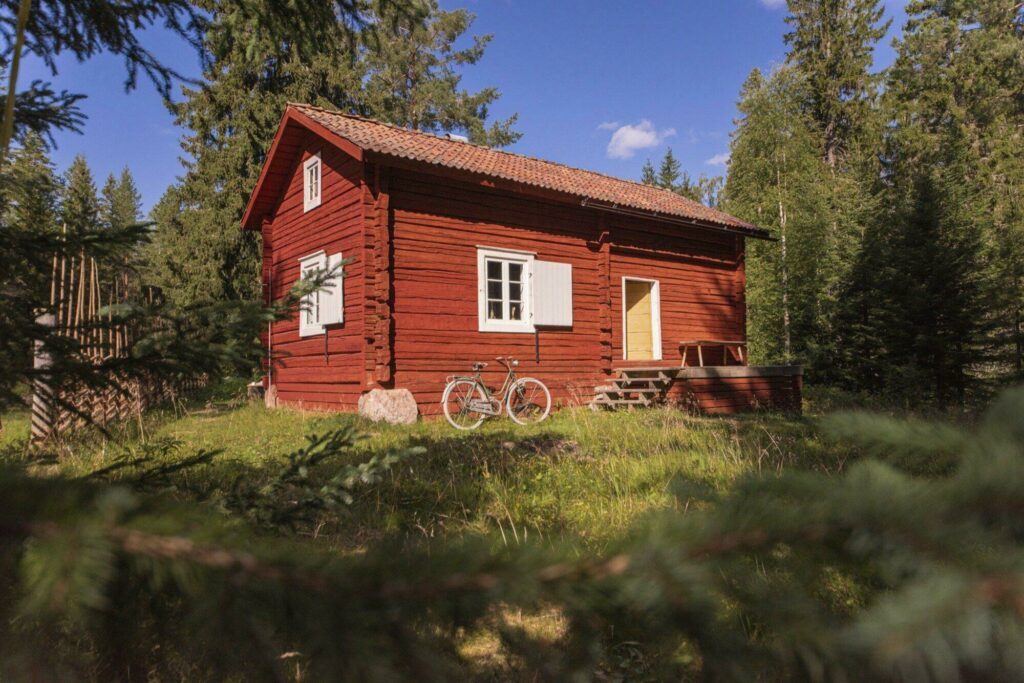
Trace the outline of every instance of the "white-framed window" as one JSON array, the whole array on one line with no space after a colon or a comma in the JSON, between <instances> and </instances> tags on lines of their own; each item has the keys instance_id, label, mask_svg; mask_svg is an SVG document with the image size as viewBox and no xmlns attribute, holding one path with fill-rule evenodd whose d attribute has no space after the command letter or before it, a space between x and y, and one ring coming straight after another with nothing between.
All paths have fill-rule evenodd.
<instances>
[{"instance_id":1,"label":"white-framed window","mask_svg":"<svg viewBox=\"0 0 1024 683\"><path fill-rule=\"evenodd\" d=\"M340 266L342 259L341 253L328 255L322 250L300 258L300 278L309 279L316 277L318 273L330 270L333 274L323 287L303 297L299 313L299 331L300 337L314 336L324 334L325 326L339 324L344 321L343 271Z\"/></svg>"},{"instance_id":2,"label":"white-framed window","mask_svg":"<svg viewBox=\"0 0 1024 683\"><path fill-rule=\"evenodd\" d=\"M308 211L319 206L321 202L322 168L321 159L321 154L318 152L306 160L303 165L303 181L304 203L304 211Z\"/></svg>"},{"instance_id":3,"label":"white-framed window","mask_svg":"<svg viewBox=\"0 0 1024 683\"><path fill-rule=\"evenodd\" d=\"M532 315L532 293L531 289L534 258L533 253L491 248L478 248L478 274L479 330L494 332L534 332Z\"/></svg>"}]
</instances>

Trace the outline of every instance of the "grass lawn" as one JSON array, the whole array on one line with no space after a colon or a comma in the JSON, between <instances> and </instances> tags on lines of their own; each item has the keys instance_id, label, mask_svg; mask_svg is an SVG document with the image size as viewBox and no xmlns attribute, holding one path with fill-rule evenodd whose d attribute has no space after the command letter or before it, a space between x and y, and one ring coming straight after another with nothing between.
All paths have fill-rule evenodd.
<instances>
[{"instance_id":1,"label":"grass lawn","mask_svg":"<svg viewBox=\"0 0 1024 683\"><path fill-rule=\"evenodd\" d=\"M32 465L41 475L58 472L75 475L94 471L125 455L148 455L172 461L206 449L220 452L213 462L180 472L177 496L205 498L216 491L227 491L240 476L256 482L268 481L290 453L304 444L307 436L351 425L363 435L342 463L323 465L325 479L340 465L358 463L389 449L420 445L425 451L392 468L380 483L357 488L354 503L298 531L308 542L355 554L382 542L413 544L425 538L443 542L466 533L488 534L497 548L527 542L568 544L584 552L600 552L652 511L670 508L683 511L706 504L708 494L727 491L742 475L798 468L837 473L853 454L819 439L812 418L763 413L730 418L694 417L670 408L595 413L587 409L562 410L540 425L522 428L505 419L488 422L477 432L460 433L438 418L406 427L374 424L352 415L265 409L261 403L245 401L242 383L224 383L185 405L149 412L142 421L130 421L113 429L109 439L88 431L58 446L59 464ZM462 634L456 647L473 666L472 679L519 678L516 663L506 660L495 629ZM564 630L562 614L542 608L536 612L495 615L507 624L517 625L553 644ZM6 415L0 438L0 459L23 459L28 430L27 412ZM848 585L833 589L835 601L848 601Z\"/></svg>"},{"instance_id":2,"label":"grass lawn","mask_svg":"<svg viewBox=\"0 0 1024 683\"><path fill-rule=\"evenodd\" d=\"M213 462L180 474L193 493L228 487L238 477L263 479L310 435L352 425L364 435L348 456L349 463L361 462L375 453L402 446L423 446L426 452L400 464L381 483L358 490L355 502L340 514L325 518L309 534L345 550L357 550L384 537L443 538L467 532L491 533L504 544L553 538L578 542L595 551L650 510L668 507L685 508L692 503L686 489L699 501L707 492L724 491L742 474L798 467L833 473L843 467L845 455L819 441L811 419L761 413L733 418L692 417L672 408L597 413L586 409L563 410L541 425L520 427L505 419L488 422L477 432L459 433L442 420L423 421L410 427L368 423L352 415L315 413L286 409L271 411L240 398L244 387L229 382L188 405L151 412L141 426L135 421L119 427L108 440L95 435L62 444L59 469L75 475L98 469L122 454L150 454L155 444L174 444L160 457L183 457L203 449L221 451ZM6 417L0 448L17 449L27 436L27 414Z\"/></svg>"}]
</instances>

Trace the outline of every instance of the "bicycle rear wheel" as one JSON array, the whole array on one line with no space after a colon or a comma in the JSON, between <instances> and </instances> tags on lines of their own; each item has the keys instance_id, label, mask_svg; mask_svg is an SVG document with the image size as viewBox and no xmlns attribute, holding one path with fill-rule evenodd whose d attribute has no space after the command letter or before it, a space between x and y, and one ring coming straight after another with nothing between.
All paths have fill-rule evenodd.
<instances>
[{"instance_id":1,"label":"bicycle rear wheel","mask_svg":"<svg viewBox=\"0 0 1024 683\"><path fill-rule=\"evenodd\" d=\"M548 416L551 406L551 397L548 388L538 379L526 377L516 381L509 390L506 404L509 416L516 423L522 425L534 424L543 421Z\"/></svg>"},{"instance_id":2,"label":"bicycle rear wheel","mask_svg":"<svg viewBox=\"0 0 1024 683\"><path fill-rule=\"evenodd\" d=\"M474 381L467 379L458 379L449 383L445 389L442 399L443 412L447 420L454 428L462 430L472 430L476 428L483 422L485 415L472 409L471 402L477 400L484 402L486 398L480 386Z\"/></svg>"}]
</instances>

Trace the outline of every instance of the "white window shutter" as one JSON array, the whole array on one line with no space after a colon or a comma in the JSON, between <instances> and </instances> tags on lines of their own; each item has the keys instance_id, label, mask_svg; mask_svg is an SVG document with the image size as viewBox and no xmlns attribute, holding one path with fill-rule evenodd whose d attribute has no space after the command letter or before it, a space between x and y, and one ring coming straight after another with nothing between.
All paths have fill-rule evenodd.
<instances>
[{"instance_id":1,"label":"white window shutter","mask_svg":"<svg viewBox=\"0 0 1024 683\"><path fill-rule=\"evenodd\" d=\"M302 337L323 334L323 303L325 291L321 291L307 294L303 299L303 303L299 318L299 332ZM300 277L304 279L308 277L312 277L315 272L323 270L326 266L326 258L322 251L307 256L300 259Z\"/></svg>"},{"instance_id":2,"label":"white window shutter","mask_svg":"<svg viewBox=\"0 0 1024 683\"><path fill-rule=\"evenodd\" d=\"M532 288L533 294L533 325L544 326L570 327L573 323L572 300L572 264L540 261L536 260L534 264Z\"/></svg>"},{"instance_id":3,"label":"white window shutter","mask_svg":"<svg viewBox=\"0 0 1024 683\"><path fill-rule=\"evenodd\" d=\"M327 256L325 265L327 270L335 272L328 284L321 292L321 324L326 325L340 324L344 321L344 311L343 270L340 266L342 259L342 253Z\"/></svg>"}]
</instances>

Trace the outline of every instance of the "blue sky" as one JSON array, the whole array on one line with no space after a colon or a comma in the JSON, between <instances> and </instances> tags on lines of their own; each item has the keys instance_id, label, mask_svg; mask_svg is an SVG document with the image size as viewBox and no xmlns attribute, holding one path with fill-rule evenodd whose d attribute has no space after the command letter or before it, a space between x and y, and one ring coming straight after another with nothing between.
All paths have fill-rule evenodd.
<instances>
[{"instance_id":1,"label":"blue sky","mask_svg":"<svg viewBox=\"0 0 1024 683\"><path fill-rule=\"evenodd\" d=\"M494 35L483 61L465 72L463 83L472 90L494 84L503 94L491 113L500 119L517 112L523 138L510 150L627 178L638 178L643 161L650 156L656 163L669 145L691 175L723 173L739 88L752 68L769 69L784 58L785 0L439 0L445 10L464 6L478 16L471 32ZM59 134L53 159L61 171L77 153L84 153L100 185L107 174L128 166L137 180L147 211L181 172L179 139L181 134L152 86L144 80L132 94L124 93L125 68L119 59L104 54L83 64L62 58L55 85L89 95L82 108L89 117L83 135ZM146 33L147 45L185 74L199 75L198 59L184 44L160 30ZM30 59L23 72L23 82L49 77L42 64ZM886 5L896 34L904 20L901 2L892 0ZM883 67L893 59L888 38L876 54L876 63Z\"/></svg>"}]
</instances>

